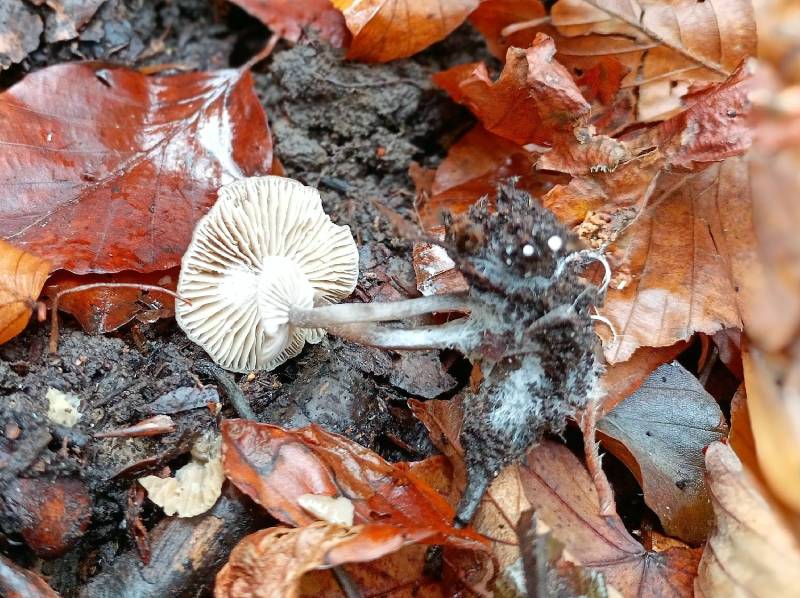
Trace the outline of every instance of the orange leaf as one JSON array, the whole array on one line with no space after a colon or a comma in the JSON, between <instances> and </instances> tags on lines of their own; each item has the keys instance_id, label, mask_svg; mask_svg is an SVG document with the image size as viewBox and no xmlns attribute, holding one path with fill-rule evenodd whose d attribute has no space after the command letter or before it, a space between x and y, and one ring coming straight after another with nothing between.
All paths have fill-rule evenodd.
<instances>
[{"instance_id":1,"label":"orange leaf","mask_svg":"<svg viewBox=\"0 0 800 598\"><path fill-rule=\"evenodd\" d=\"M44 282L50 270L50 264L46 261L23 251L0 239L0 344L6 342L21 332L29 321L32 309L38 297Z\"/></svg>"},{"instance_id":2,"label":"orange leaf","mask_svg":"<svg viewBox=\"0 0 800 598\"><path fill-rule=\"evenodd\" d=\"M466 20L469 15L478 5L478 0L451 0L444 2L437 0L332 0L333 5L343 13L347 26L353 36L347 58L375 62L384 62L412 55L443 39Z\"/></svg>"},{"instance_id":3,"label":"orange leaf","mask_svg":"<svg viewBox=\"0 0 800 598\"><path fill-rule=\"evenodd\" d=\"M320 37L336 47L346 46L350 36L340 12L334 8L330 0L231 0L236 4L269 27L273 31L289 41L296 42L300 39L303 29L307 27L316 31Z\"/></svg>"},{"instance_id":4,"label":"orange leaf","mask_svg":"<svg viewBox=\"0 0 800 598\"><path fill-rule=\"evenodd\" d=\"M645 596L674 597L690 597L700 552L683 547L677 540L672 544L677 546L661 552L647 549L628 534L619 516L604 517L599 514L599 504L595 488L587 472L579 460L565 446L547 441L527 454L527 465L519 468L526 496L536 510L538 519L548 526L573 557L583 565L603 573L608 584L618 590L624 597Z\"/></svg>"},{"instance_id":5,"label":"orange leaf","mask_svg":"<svg viewBox=\"0 0 800 598\"><path fill-rule=\"evenodd\" d=\"M0 95L0 137L5 143L0 173L6 182L0 192L0 236L52 262L53 267L79 273L105 273L133 270L144 272L161 271L178 265L198 219L214 203L219 185L239 177L267 173L272 163L272 143L265 115L254 92L250 73L232 68L215 72L147 77L136 71L85 63L54 66L32 73Z\"/></svg>"},{"instance_id":6,"label":"orange leaf","mask_svg":"<svg viewBox=\"0 0 800 598\"><path fill-rule=\"evenodd\" d=\"M296 499L304 494L344 495L354 502L356 523L380 522L410 529L423 529L433 543L446 535L481 541L473 531L452 529L453 509L443 497L416 475L408 463L390 464L371 451L343 437L326 432L316 425L291 432L275 426L242 420L226 420L221 424L224 473L235 485L282 522L297 526L307 525L316 520L299 506Z\"/></svg>"},{"instance_id":7,"label":"orange leaf","mask_svg":"<svg viewBox=\"0 0 800 598\"><path fill-rule=\"evenodd\" d=\"M492 82L485 64L458 66L433 76L434 80L448 91L453 99L468 106L488 131L522 145L530 143L545 145L551 143L555 132L569 131L589 114L590 106L583 97L568 71L554 59L555 47L552 39L540 33L528 49L510 48L507 53L505 66L497 81Z\"/></svg>"},{"instance_id":8,"label":"orange leaf","mask_svg":"<svg viewBox=\"0 0 800 598\"><path fill-rule=\"evenodd\" d=\"M545 9L540 0L483 0L470 17L470 21L481 33L485 38L490 51L497 59L503 59L511 46L521 48L527 47L534 39L538 30L537 26L548 20Z\"/></svg>"}]
</instances>

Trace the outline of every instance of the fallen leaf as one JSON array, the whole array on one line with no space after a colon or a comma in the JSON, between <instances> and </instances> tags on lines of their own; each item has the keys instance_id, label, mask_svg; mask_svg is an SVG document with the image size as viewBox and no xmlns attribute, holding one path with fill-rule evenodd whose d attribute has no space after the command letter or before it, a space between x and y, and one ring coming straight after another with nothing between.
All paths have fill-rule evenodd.
<instances>
[{"instance_id":1,"label":"fallen leaf","mask_svg":"<svg viewBox=\"0 0 800 598\"><path fill-rule=\"evenodd\" d=\"M413 247L412 258L417 290L423 295L427 296L439 294L457 293L466 292L469 287L462 274L455 268L455 264L444 248L437 244L426 242L415 242ZM444 240L444 226L436 226L429 229L429 234L438 240Z\"/></svg>"},{"instance_id":2,"label":"fallen leaf","mask_svg":"<svg viewBox=\"0 0 800 598\"><path fill-rule=\"evenodd\" d=\"M44 2L50 10L46 12L45 21L45 41L52 43L70 40L78 36L81 29L93 16L99 7L103 4L104 0L34 0L34 4L40 5Z\"/></svg>"},{"instance_id":3,"label":"fallen leaf","mask_svg":"<svg viewBox=\"0 0 800 598\"><path fill-rule=\"evenodd\" d=\"M25 327L29 320L36 301L51 267L48 262L19 249L0 239L0 344L6 342L21 332Z\"/></svg>"},{"instance_id":4,"label":"fallen leaf","mask_svg":"<svg viewBox=\"0 0 800 598\"><path fill-rule=\"evenodd\" d=\"M92 518L92 500L81 480L64 478L53 480L37 478L35 479L19 479L10 485L4 495L3 515L15 521L19 532L33 551L42 558L51 559L60 556L72 548L88 529Z\"/></svg>"},{"instance_id":5,"label":"fallen leaf","mask_svg":"<svg viewBox=\"0 0 800 598\"><path fill-rule=\"evenodd\" d=\"M345 47L349 39L349 33L346 27L342 14L334 8L330 0L231 0L237 5L262 22L273 31L289 41L298 42L305 27L314 30L320 38L325 40L335 47Z\"/></svg>"},{"instance_id":6,"label":"fallen leaf","mask_svg":"<svg viewBox=\"0 0 800 598\"><path fill-rule=\"evenodd\" d=\"M348 59L383 62L410 56L443 39L465 21L468 16L479 4L478 0L452 0L445 2L433 0L331 0L334 6L343 13L347 26L353 38L347 55Z\"/></svg>"},{"instance_id":7,"label":"fallen leaf","mask_svg":"<svg viewBox=\"0 0 800 598\"><path fill-rule=\"evenodd\" d=\"M218 186L244 176L268 173L272 161L271 140L263 110L254 93L250 72L231 69L214 72L148 77L134 71L91 64L63 64L36 71L0 95L0 136L5 144L0 166L5 182L0 197L0 236L51 261L54 267L78 273L106 273L134 270L141 272L161 271L178 265L196 222L214 201Z\"/></svg>"},{"instance_id":8,"label":"fallen leaf","mask_svg":"<svg viewBox=\"0 0 800 598\"><path fill-rule=\"evenodd\" d=\"M564 544L572 557L583 566L603 572L607 583L625 596L692 597L692 585L696 573L699 551L687 548L676 541L676 546L661 552L647 549L628 534L619 516L604 517L600 516L596 489L581 462L564 446L548 440L529 452L526 465L519 468L526 496L536 511L538 519L552 530L554 537Z\"/></svg>"},{"instance_id":9,"label":"fallen leaf","mask_svg":"<svg viewBox=\"0 0 800 598\"><path fill-rule=\"evenodd\" d=\"M646 504L657 514L666 533L696 546L706 539L710 530L712 513L704 477L704 449L712 442L727 438L728 428L720 408L695 377L678 363L660 365L641 386L600 420L597 427L605 446L623 462L639 480Z\"/></svg>"},{"instance_id":10,"label":"fallen leaf","mask_svg":"<svg viewBox=\"0 0 800 598\"><path fill-rule=\"evenodd\" d=\"M12 65L20 62L25 59L28 55L39 47L39 40L43 30L43 26L40 18L32 7L22 0L16 1L11 0L0 3L0 71L7 69Z\"/></svg>"},{"instance_id":11,"label":"fallen leaf","mask_svg":"<svg viewBox=\"0 0 800 598\"><path fill-rule=\"evenodd\" d=\"M610 411L637 390L658 367L673 360L688 347L688 343L681 342L669 347L656 348L648 347L640 347L629 360L615 364L606 368L600 379L601 388L603 392L602 409L600 416Z\"/></svg>"},{"instance_id":12,"label":"fallen leaf","mask_svg":"<svg viewBox=\"0 0 800 598\"><path fill-rule=\"evenodd\" d=\"M355 506L354 521L358 525L377 521L410 529L424 529L435 542L437 537L452 536L475 540L479 538L473 531L452 529L453 509L442 496L416 475L408 463L389 464L373 452L343 437L326 432L316 425L293 431L270 425L235 419L222 421L223 465L226 478L282 522L295 526L309 525L316 520L298 504L297 499L306 494L348 497Z\"/></svg>"},{"instance_id":13,"label":"fallen leaf","mask_svg":"<svg viewBox=\"0 0 800 598\"><path fill-rule=\"evenodd\" d=\"M773 493L783 502L800 513L800 433L797 396L800 391L800 369L796 354L783 355L767 353L753 346L748 346L742 353L748 410L759 468Z\"/></svg>"},{"instance_id":14,"label":"fallen leaf","mask_svg":"<svg viewBox=\"0 0 800 598\"><path fill-rule=\"evenodd\" d=\"M105 286L67 294L60 298L58 304L59 310L68 313L76 318L87 333L94 334L111 332L135 319L151 322L174 315L174 296L156 291L144 291L133 288L116 288L112 286ZM133 283L160 286L174 291L177 285L178 268L145 274L129 271L104 275L76 275L63 270L56 273L48 279L43 292L51 301L58 292L81 285L99 283Z\"/></svg>"},{"instance_id":15,"label":"fallen leaf","mask_svg":"<svg viewBox=\"0 0 800 598\"><path fill-rule=\"evenodd\" d=\"M800 29L800 6L793 0L754 0L753 4L755 12L757 27L759 33L758 48L758 56L760 60L767 62L777 69L783 81L790 84L800 83L800 42L796 32Z\"/></svg>"},{"instance_id":16,"label":"fallen leaf","mask_svg":"<svg viewBox=\"0 0 800 598\"><path fill-rule=\"evenodd\" d=\"M4 556L0 554L0 593L8 598L59 598L58 594L38 575L30 571L23 569Z\"/></svg>"},{"instance_id":17,"label":"fallen leaf","mask_svg":"<svg viewBox=\"0 0 800 598\"><path fill-rule=\"evenodd\" d=\"M487 131L521 145L529 144L550 145L556 132L571 131L576 124L587 117L591 107L583 97L569 72L555 60L555 46L552 39L540 33L528 49L509 48L504 67L497 81L492 81L485 64L458 66L433 76L434 81L446 90L454 100L469 107Z\"/></svg>"},{"instance_id":18,"label":"fallen leaf","mask_svg":"<svg viewBox=\"0 0 800 598\"><path fill-rule=\"evenodd\" d=\"M215 594L218 598L246 596L285 596L293 598L299 595L301 580L304 574L316 569L326 569L344 564L374 561L414 543L427 540L429 535L419 528L408 530L401 527L376 523L347 527L317 521L305 527L290 529L278 527L266 529L246 537L234 548L228 562L217 576ZM421 581L421 563L415 558L417 568L414 577ZM373 594L376 584L374 580L366 586ZM360 589L364 591L363 585L359 583Z\"/></svg>"},{"instance_id":19,"label":"fallen leaf","mask_svg":"<svg viewBox=\"0 0 800 598\"><path fill-rule=\"evenodd\" d=\"M490 51L496 58L501 59L505 58L507 50L511 47L524 48L530 45L539 30L537 26L549 21L546 11L540 0L483 0L478 7L470 16L470 21L483 35Z\"/></svg>"},{"instance_id":20,"label":"fallen leaf","mask_svg":"<svg viewBox=\"0 0 800 598\"><path fill-rule=\"evenodd\" d=\"M694 587L695 597L742 596L768 597L796 595L800 582L800 546L784 520L776 513L746 474L733 451L723 443L715 442L706 450L706 469L716 521L716 526L703 553Z\"/></svg>"},{"instance_id":21,"label":"fallen leaf","mask_svg":"<svg viewBox=\"0 0 800 598\"><path fill-rule=\"evenodd\" d=\"M728 443L746 469L753 475L758 478L760 483L766 484L760 469L756 453L755 441L752 430L745 388L742 383L731 400L731 422Z\"/></svg>"},{"instance_id":22,"label":"fallen leaf","mask_svg":"<svg viewBox=\"0 0 800 598\"><path fill-rule=\"evenodd\" d=\"M721 79L732 73L742 60L755 54L756 44L755 22L752 6L748 0L697 2L690 0L644 2L619 0L559 0L551 9L551 23L563 37L559 42L559 59L566 64L588 70L602 57L615 57L629 70L622 86L638 88L638 119L642 121L654 120L677 109L689 82Z\"/></svg>"}]
</instances>

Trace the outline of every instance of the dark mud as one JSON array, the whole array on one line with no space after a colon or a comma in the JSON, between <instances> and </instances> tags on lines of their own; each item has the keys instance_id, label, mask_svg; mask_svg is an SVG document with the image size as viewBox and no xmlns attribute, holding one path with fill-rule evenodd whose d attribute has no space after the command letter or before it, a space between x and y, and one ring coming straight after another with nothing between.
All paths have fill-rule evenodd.
<instances>
[{"instance_id":1,"label":"dark mud","mask_svg":"<svg viewBox=\"0 0 800 598\"><path fill-rule=\"evenodd\" d=\"M82 480L93 500L92 523L80 542L62 557L44 562L20 539L24 516L0 503L0 549L23 566L41 572L64 596L76 596L92 577L109 571L110 565L133 545L125 525L126 500L133 479L181 463L197 435L215 425L217 417L205 406L171 414L177 429L169 435L130 439L93 439L93 433L128 426L152 414L151 403L173 390L217 386L197 366L209 360L171 321L132 325L105 337L87 336L68 317L63 320L58 355L47 353L48 329L33 322L27 332L0 348L0 429L21 429L14 441L0 435L0 484L7 488L19 478L57 479L67 477ZM416 295L409 243L396 237L373 201L412 219L414 215L414 187L407 174L411 161L435 165L455 135L469 125L469 118L432 86L429 75L450 65L486 57L477 36L466 29L412 60L368 66L343 62L341 53L310 38L293 47L280 43L270 57L254 69L256 88L266 110L275 140L275 152L287 174L320 189L325 207L336 222L350 225L360 249L361 275L353 300L389 300ZM260 421L296 428L314 422L343 434L391 459L419 459L433 451L427 435L405 406L408 398L450 397L467 380L463 361L450 354L380 352L329 338L273 372L233 378ZM169 72L240 65L263 45L270 32L235 7L205 0L107 0L75 41L43 44L24 61L0 75L0 86L10 85L29 71L66 61L93 59ZM72 429L58 427L47 418L49 388L79 396L81 419ZM150 528L161 519L161 511L147 504L142 518ZM222 417L236 416L221 387Z\"/></svg>"}]
</instances>

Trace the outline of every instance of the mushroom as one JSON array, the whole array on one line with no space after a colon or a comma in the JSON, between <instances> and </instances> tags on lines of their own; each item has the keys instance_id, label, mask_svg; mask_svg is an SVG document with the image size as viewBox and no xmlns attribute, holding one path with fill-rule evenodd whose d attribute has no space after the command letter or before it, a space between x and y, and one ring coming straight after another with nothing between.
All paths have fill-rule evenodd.
<instances>
[{"instance_id":1,"label":"mushroom","mask_svg":"<svg viewBox=\"0 0 800 598\"><path fill-rule=\"evenodd\" d=\"M271 370L299 353L306 342L319 343L327 331L370 345L392 348L421 348L454 346L445 326L431 338L429 329L390 329L368 324L374 322L401 319L433 312L464 308L464 297L434 296L383 304L333 304L351 294L358 277L358 252L348 226L335 226L323 210L318 190L284 177L267 176L244 179L222 187L214 207L199 221L183 260L177 291L185 301L176 305L176 320L190 339L203 347L216 363L231 371Z\"/></svg>"},{"instance_id":2,"label":"mushroom","mask_svg":"<svg viewBox=\"0 0 800 598\"><path fill-rule=\"evenodd\" d=\"M179 294L190 302L176 305L176 320L189 338L203 347L215 361L228 370L245 372L262 369L271 370L299 353L306 342L320 342L324 330L296 326L288 320L292 308L306 309L335 302L347 297L355 288L358 272L358 253L348 227L335 225L323 211L318 191L292 180L275 176L244 179L222 187L218 193L218 201L198 224L183 260L178 287Z\"/></svg>"}]
</instances>

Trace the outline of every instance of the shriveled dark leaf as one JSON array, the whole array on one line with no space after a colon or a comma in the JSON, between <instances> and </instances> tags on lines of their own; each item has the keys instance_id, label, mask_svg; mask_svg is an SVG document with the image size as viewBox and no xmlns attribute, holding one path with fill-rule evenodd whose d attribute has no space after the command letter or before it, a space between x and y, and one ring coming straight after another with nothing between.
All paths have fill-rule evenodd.
<instances>
[{"instance_id":1,"label":"shriveled dark leaf","mask_svg":"<svg viewBox=\"0 0 800 598\"><path fill-rule=\"evenodd\" d=\"M598 422L598 431L607 438L606 446L629 467L642 485L645 502L655 511L668 535L680 538L691 544L700 544L708 535L712 521L711 507L704 477L704 449L713 442L726 438L728 430L724 417L717 403L692 374L676 362L661 366L635 391Z\"/></svg>"},{"instance_id":2,"label":"shriveled dark leaf","mask_svg":"<svg viewBox=\"0 0 800 598\"><path fill-rule=\"evenodd\" d=\"M0 236L62 268L78 273L106 273L134 270L141 272L161 271L178 265L195 224L214 201L218 186L244 176L267 173L272 163L271 140L264 113L254 93L249 72L234 69L172 76L147 77L138 72L86 63L53 66L31 74L0 95L0 137L5 145L0 158L0 174L6 180L0 193Z\"/></svg>"}]
</instances>

